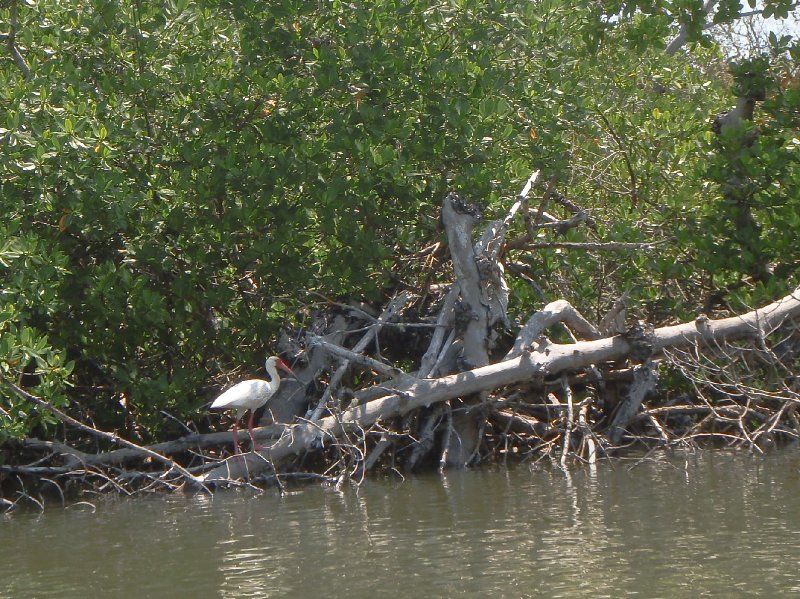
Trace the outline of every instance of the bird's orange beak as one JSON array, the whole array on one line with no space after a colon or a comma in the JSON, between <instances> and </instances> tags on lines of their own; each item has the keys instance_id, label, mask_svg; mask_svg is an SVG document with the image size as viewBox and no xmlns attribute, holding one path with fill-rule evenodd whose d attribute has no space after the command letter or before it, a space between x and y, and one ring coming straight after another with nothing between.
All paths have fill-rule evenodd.
<instances>
[{"instance_id":1,"label":"bird's orange beak","mask_svg":"<svg viewBox=\"0 0 800 599\"><path fill-rule=\"evenodd\" d=\"M281 359L280 359L276 362L276 366L281 369L289 373L296 378L297 378L295 374L287 364Z\"/></svg>"}]
</instances>

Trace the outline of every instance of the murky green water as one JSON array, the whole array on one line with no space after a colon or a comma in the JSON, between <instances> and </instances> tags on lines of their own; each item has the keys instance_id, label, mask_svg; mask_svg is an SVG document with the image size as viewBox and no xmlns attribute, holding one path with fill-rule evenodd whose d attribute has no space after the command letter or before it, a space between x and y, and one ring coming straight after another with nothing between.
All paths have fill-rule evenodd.
<instances>
[{"instance_id":1,"label":"murky green water","mask_svg":"<svg viewBox=\"0 0 800 599\"><path fill-rule=\"evenodd\" d=\"M0 598L77 597L404 597L408 596L539 597L800 597L800 450L786 450L763 457L713 452L655 457L632 468L633 462L608 462L567 476L559 471L518 467L374 481L342 492L312 486L286 496L221 492L214 496L166 496L98 501L94 514L85 506L0 517Z\"/></svg>"}]
</instances>

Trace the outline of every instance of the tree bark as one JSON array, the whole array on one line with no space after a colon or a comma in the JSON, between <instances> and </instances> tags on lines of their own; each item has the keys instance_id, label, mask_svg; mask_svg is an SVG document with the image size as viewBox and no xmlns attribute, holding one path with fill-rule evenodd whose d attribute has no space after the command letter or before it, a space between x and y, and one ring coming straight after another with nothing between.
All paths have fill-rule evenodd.
<instances>
[{"instance_id":1,"label":"tree bark","mask_svg":"<svg viewBox=\"0 0 800 599\"><path fill-rule=\"evenodd\" d=\"M472 238L474 225L479 221L480 215L476 207L468 204L457 194L451 193L444 200L441 210L461 301L457 306L457 328L464 328L460 336L463 340L461 363L471 368L483 366L489 363L488 346L490 318L495 317L498 310L504 313L504 309L495 306L478 266L480 256L477 252ZM443 452L444 463L450 467L465 467L475 453L479 442L478 431L483 415L476 407L485 399L482 390L475 395L462 398L462 404L454 407L452 419L453 434L449 434Z\"/></svg>"}]
</instances>

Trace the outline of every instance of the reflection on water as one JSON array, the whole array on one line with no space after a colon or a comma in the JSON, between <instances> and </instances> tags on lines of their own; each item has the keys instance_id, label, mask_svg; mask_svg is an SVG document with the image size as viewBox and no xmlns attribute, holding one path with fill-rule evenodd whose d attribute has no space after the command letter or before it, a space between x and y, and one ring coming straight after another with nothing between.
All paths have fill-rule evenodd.
<instances>
[{"instance_id":1,"label":"reflection on water","mask_svg":"<svg viewBox=\"0 0 800 599\"><path fill-rule=\"evenodd\" d=\"M312 486L282 497L272 493L256 496L238 492L221 492L213 496L159 496L126 500L101 500L94 514L84 506L0 518L0 597L275 597L453 595L520 597L711 597L800 595L800 452L787 450L763 457L711 452L657 457L643 462L604 462L595 470L577 470L569 474L544 468L488 469L367 482L358 490L335 491Z\"/></svg>"}]
</instances>

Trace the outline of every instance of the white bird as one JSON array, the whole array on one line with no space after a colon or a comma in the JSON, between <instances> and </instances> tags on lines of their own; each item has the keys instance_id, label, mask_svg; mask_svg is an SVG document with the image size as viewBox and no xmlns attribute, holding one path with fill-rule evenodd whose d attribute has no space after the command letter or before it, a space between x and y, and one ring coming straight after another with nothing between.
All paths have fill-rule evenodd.
<instances>
[{"instance_id":1,"label":"white bird","mask_svg":"<svg viewBox=\"0 0 800 599\"><path fill-rule=\"evenodd\" d=\"M266 404L271 397L276 393L280 385L280 379L277 367L295 376L293 372L283 360L276 356L272 356L266 359L265 368L270 380L253 379L240 382L224 392L211 403L210 409L236 409L236 417L232 429L234 440L234 450L235 454L241 453L238 442L238 422L249 409L250 415L248 421L248 428L254 451L258 449L254 436L253 429L254 414L257 409Z\"/></svg>"}]
</instances>

